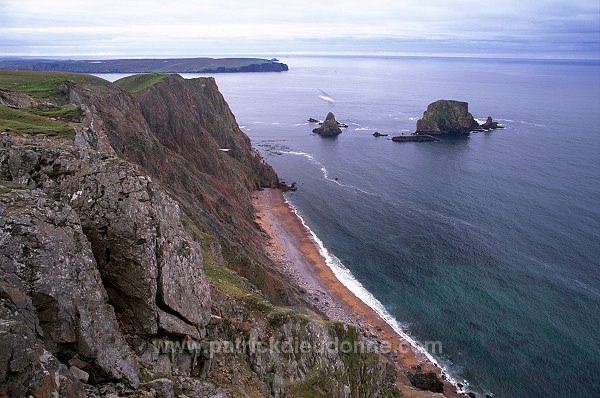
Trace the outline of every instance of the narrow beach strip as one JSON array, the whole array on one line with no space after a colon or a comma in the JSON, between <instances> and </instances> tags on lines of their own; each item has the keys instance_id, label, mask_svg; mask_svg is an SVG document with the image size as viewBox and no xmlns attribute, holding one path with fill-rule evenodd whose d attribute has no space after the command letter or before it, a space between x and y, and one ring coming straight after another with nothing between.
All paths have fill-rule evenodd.
<instances>
[{"instance_id":1,"label":"narrow beach strip","mask_svg":"<svg viewBox=\"0 0 600 398\"><path fill-rule=\"evenodd\" d=\"M328 318L360 326L366 333L368 338L384 341L387 348L396 352L390 356L399 371L399 386L406 397L440 396L441 395L412 388L403 371L414 371L414 367L420 366L423 371L434 371L441 377L441 369L433 364L426 356L414 347L371 307L359 298L338 279L322 255L317 244L294 210L289 206L280 190L272 189L253 192L253 203L257 213L255 219L270 239L266 244L266 251L273 261L280 267L280 271L289 277L307 292L308 301L315 303L315 307L325 314ZM450 397L461 396L456 393L456 389L449 381L445 381L444 396Z\"/></svg>"}]
</instances>

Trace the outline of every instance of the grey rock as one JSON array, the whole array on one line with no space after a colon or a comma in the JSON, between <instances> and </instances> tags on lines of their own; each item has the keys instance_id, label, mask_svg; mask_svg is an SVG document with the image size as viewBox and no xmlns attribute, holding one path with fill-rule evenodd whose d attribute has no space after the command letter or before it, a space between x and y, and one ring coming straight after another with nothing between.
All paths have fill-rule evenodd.
<instances>
[{"instance_id":1,"label":"grey rock","mask_svg":"<svg viewBox=\"0 0 600 398\"><path fill-rule=\"evenodd\" d=\"M69 204L79 217L87 239L90 243L107 292L125 332L152 335L158 332L158 308L181 321L169 323L169 332L197 336L197 329L202 329L210 320L210 296L203 269L202 249L180 222L183 216L178 204L174 201L135 165L109 155L99 156L97 151L69 147L61 143L46 141L43 146L17 142L9 148L0 148L0 164L6 164L2 178L39 187L52 197ZM176 324L181 326L178 330L174 329Z\"/></svg>"},{"instance_id":2,"label":"grey rock","mask_svg":"<svg viewBox=\"0 0 600 398\"><path fill-rule=\"evenodd\" d=\"M187 335L198 339L200 338L200 334L195 326L185 322L178 317L162 311L158 309L158 322L159 332L174 336L183 336Z\"/></svg>"},{"instance_id":3,"label":"grey rock","mask_svg":"<svg viewBox=\"0 0 600 398\"><path fill-rule=\"evenodd\" d=\"M89 243L84 235L77 215L70 206L52 200L39 190L29 191L25 190L5 189L0 191L0 216L6 221L0 232L0 267L3 272L15 279L23 295L27 295L35 311L35 317L44 335L39 337L50 354L71 356L77 354L93 364L94 376L102 378L124 379L136 386L138 382L138 370L129 348L119 330L113 310L106 302L107 298ZM16 302L29 302L24 297Z\"/></svg>"},{"instance_id":4,"label":"grey rock","mask_svg":"<svg viewBox=\"0 0 600 398\"><path fill-rule=\"evenodd\" d=\"M173 383L170 379L164 378L160 379L156 379L144 384L145 388L151 391L154 390L156 398L174 398L173 387Z\"/></svg>"},{"instance_id":5,"label":"grey rock","mask_svg":"<svg viewBox=\"0 0 600 398\"><path fill-rule=\"evenodd\" d=\"M72 375L77 379L85 383L87 382L89 378L89 374L86 372L75 366L71 366L69 369Z\"/></svg>"}]
</instances>

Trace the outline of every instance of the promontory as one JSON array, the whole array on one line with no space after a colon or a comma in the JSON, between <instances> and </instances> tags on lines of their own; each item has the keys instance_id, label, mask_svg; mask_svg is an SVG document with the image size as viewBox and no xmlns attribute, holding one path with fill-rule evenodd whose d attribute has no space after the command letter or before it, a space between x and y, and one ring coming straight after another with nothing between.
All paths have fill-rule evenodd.
<instances>
[{"instance_id":1,"label":"promontory","mask_svg":"<svg viewBox=\"0 0 600 398\"><path fill-rule=\"evenodd\" d=\"M89 73L95 74L100 73L225 73L248 72L280 72L288 70L288 65L280 62L276 59L244 58L211 58L204 57L200 58L143 59L113 59L79 60L33 59L0 59L0 70L47 71Z\"/></svg>"}]
</instances>

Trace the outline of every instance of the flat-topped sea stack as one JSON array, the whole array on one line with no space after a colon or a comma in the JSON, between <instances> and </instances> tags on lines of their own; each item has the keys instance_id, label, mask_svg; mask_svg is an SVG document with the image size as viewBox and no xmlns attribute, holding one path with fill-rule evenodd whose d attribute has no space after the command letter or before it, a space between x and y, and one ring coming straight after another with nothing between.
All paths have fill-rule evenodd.
<instances>
[{"instance_id":1,"label":"flat-topped sea stack","mask_svg":"<svg viewBox=\"0 0 600 398\"><path fill-rule=\"evenodd\" d=\"M334 114L331 112L329 112L325 120L320 127L313 129L313 132L322 136L337 136L342 132L337 121L336 120Z\"/></svg>"},{"instance_id":2,"label":"flat-topped sea stack","mask_svg":"<svg viewBox=\"0 0 600 398\"><path fill-rule=\"evenodd\" d=\"M438 100L428 105L427 109L424 113L422 118L417 121L416 130L415 134L434 134L457 133L467 133L479 127L478 123L468 111L468 103L454 100Z\"/></svg>"}]
</instances>

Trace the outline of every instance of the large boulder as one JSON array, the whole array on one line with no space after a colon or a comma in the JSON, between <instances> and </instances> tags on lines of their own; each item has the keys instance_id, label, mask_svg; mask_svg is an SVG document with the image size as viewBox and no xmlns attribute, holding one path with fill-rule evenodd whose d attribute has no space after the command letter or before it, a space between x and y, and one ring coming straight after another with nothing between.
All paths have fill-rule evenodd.
<instances>
[{"instance_id":1,"label":"large boulder","mask_svg":"<svg viewBox=\"0 0 600 398\"><path fill-rule=\"evenodd\" d=\"M428 105L427 109L424 113L422 118L417 121L416 130L415 134L433 134L456 133L467 133L479 127L479 125L468 110L468 103L454 100L438 100Z\"/></svg>"},{"instance_id":2,"label":"large boulder","mask_svg":"<svg viewBox=\"0 0 600 398\"><path fill-rule=\"evenodd\" d=\"M313 129L313 132L322 136L337 136L342 132L337 121L336 120L334 114L331 112L329 112L325 120L319 128Z\"/></svg>"},{"instance_id":3,"label":"large boulder","mask_svg":"<svg viewBox=\"0 0 600 398\"><path fill-rule=\"evenodd\" d=\"M444 391L444 386L443 382L439 379L436 373L432 371L428 372L424 372L419 369L414 373L407 373L407 376L412 385L419 389L424 390L440 393Z\"/></svg>"}]
</instances>

